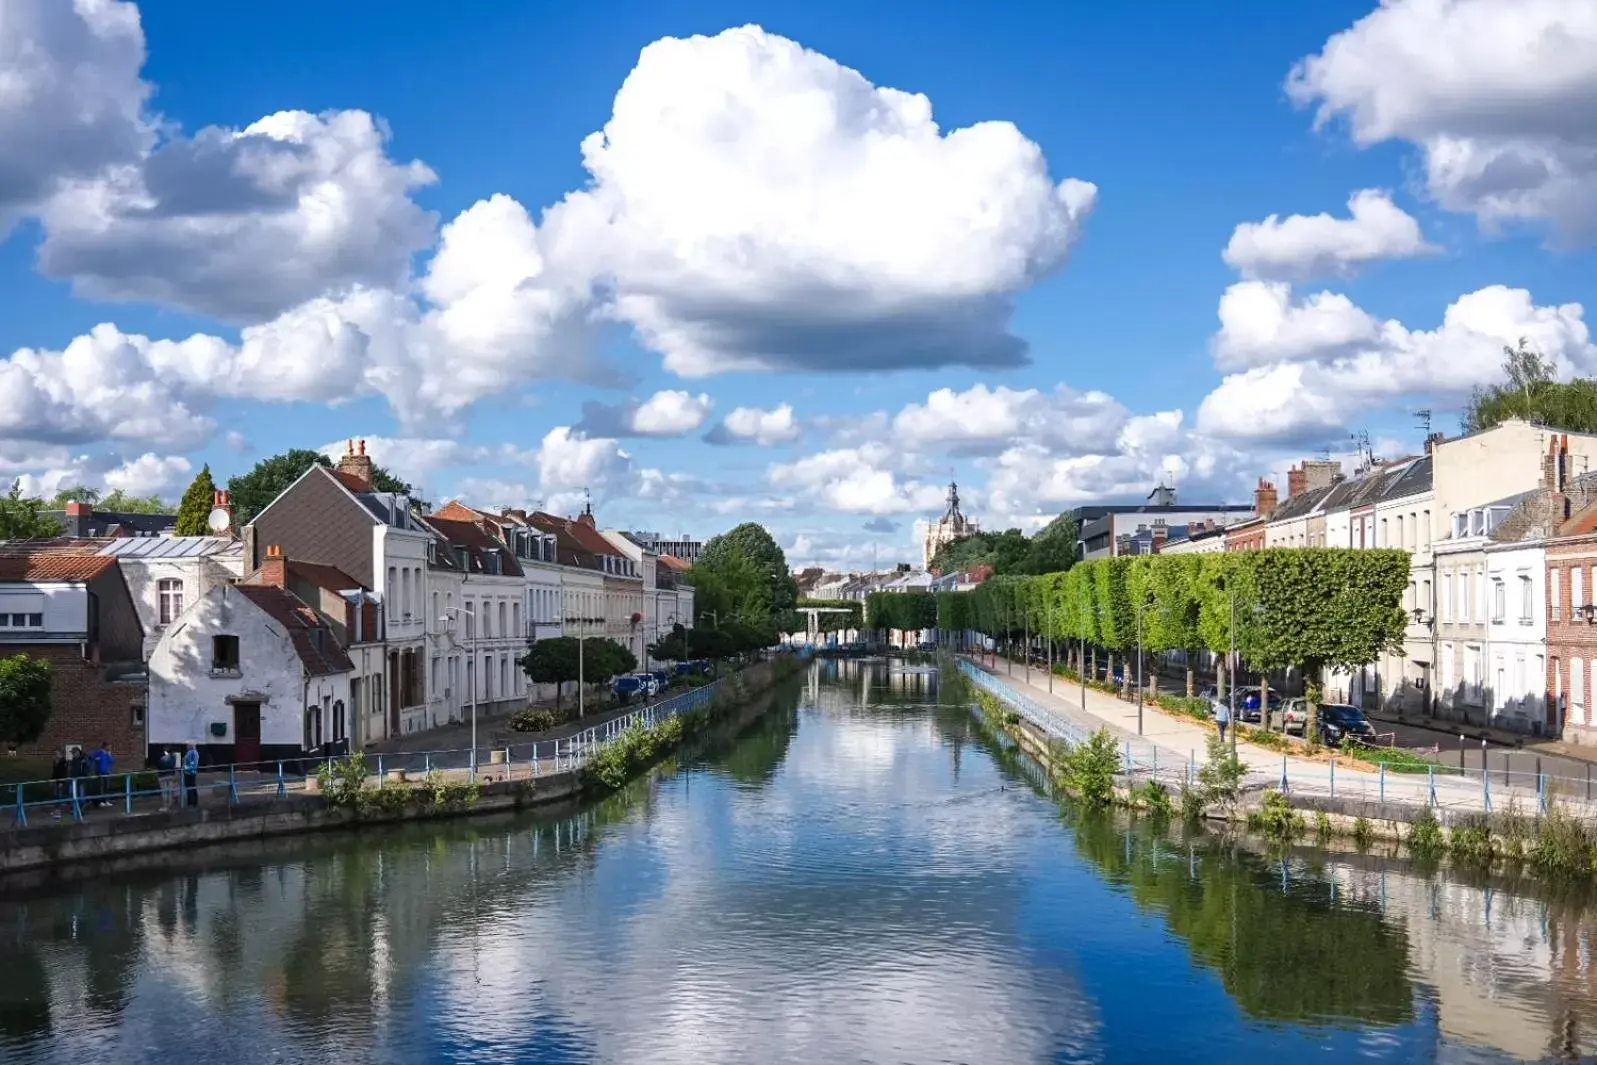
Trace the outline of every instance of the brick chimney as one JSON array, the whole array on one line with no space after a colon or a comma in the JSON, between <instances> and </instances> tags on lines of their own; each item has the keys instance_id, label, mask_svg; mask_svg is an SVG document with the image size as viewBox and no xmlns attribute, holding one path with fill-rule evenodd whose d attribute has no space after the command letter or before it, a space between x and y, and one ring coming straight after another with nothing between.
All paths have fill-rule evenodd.
<instances>
[{"instance_id":1,"label":"brick chimney","mask_svg":"<svg viewBox=\"0 0 1597 1065\"><path fill-rule=\"evenodd\" d=\"M251 583L279 588L286 588L286 558L280 546L273 544L266 547L266 555L259 569L252 579Z\"/></svg>"},{"instance_id":2,"label":"brick chimney","mask_svg":"<svg viewBox=\"0 0 1597 1065\"><path fill-rule=\"evenodd\" d=\"M1168 526L1162 521L1157 521L1151 531L1151 553L1160 554L1168 538Z\"/></svg>"},{"instance_id":3,"label":"brick chimney","mask_svg":"<svg viewBox=\"0 0 1597 1065\"><path fill-rule=\"evenodd\" d=\"M1288 470L1287 487L1287 497L1291 498L1302 494L1306 488L1306 474L1301 467L1294 465Z\"/></svg>"},{"instance_id":4,"label":"brick chimney","mask_svg":"<svg viewBox=\"0 0 1597 1065\"><path fill-rule=\"evenodd\" d=\"M213 534L219 536L233 536L235 531L234 509L229 492L225 490L216 490L213 495L213 511L220 510L225 512L227 517L227 525L221 529L217 529L213 526L209 527Z\"/></svg>"},{"instance_id":5,"label":"brick chimney","mask_svg":"<svg viewBox=\"0 0 1597 1065\"><path fill-rule=\"evenodd\" d=\"M345 454L339 461L336 468L340 472L357 478L369 487L373 482L373 464L366 452L366 443L363 439L358 442L358 451L356 441L347 441Z\"/></svg>"},{"instance_id":6,"label":"brick chimney","mask_svg":"<svg viewBox=\"0 0 1597 1065\"><path fill-rule=\"evenodd\" d=\"M1278 495L1277 490L1273 483L1261 477L1254 492L1254 509L1257 514L1264 517L1272 515L1278 504Z\"/></svg>"},{"instance_id":7,"label":"brick chimney","mask_svg":"<svg viewBox=\"0 0 1597 1065\"><path fill-rule=\"evenodd\" d=\"M80 538L88 536L93 513L92 503L72 501L67 503L65 509L65 521L63 525L63 533L69 537Z\"/></svg>"},{"instance_id":8,"label":"brick chimney","mask_svg":"<svg viewBox=\"0 0 1597 1065\"><path fill-rule=\"evenodd\" d=\"M1550 439L1548 451L1543 460L1541 487L1557 492L1563 492L1567 482L1569 466L1568 439L1567 434L1553 434Z\"/></svg>"},{"instance_id":9,"label":"brick chimney","mask_svg":"<svg viewBox=\"0 0 1597 1065\"><path fill-rule=\"evenodd\" d=\"M1433 453L1436 446L1446 440L1446 434L1441 432L1433 432L1426 437L1425 444L1425 452L1428 456Z\"/></svg>"}]
</instances>

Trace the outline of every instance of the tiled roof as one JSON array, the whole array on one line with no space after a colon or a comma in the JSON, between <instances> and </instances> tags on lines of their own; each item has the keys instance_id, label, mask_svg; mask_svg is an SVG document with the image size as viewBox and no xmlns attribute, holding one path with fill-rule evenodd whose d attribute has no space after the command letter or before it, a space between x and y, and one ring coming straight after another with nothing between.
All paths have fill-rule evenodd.
<instances>
[{"instance_id":1,"label":"tiled roof","mask_svg":"<svg viewBox=\"0 0 1597 1065\"><path fill-rule=\"evenodd\" d=\"M579 520L566 522L570 534L592 554L623 558L627 556L617 548L595 528Z\"/></svg>"},{"instance_id":2,"label":"tiled roof","mask_svg":"<svg viewBox=\"0 0 1597 1065\"><path fill-rule=\"evenodd\" d=\"M553 533L556 537L557 550L560 563L592 569L596 567L592 561L584 562L584 556L591 561L594 553L570 531L571 521L541 512L534 512L528 515L528 524L544 532Z\"/></svg>"},{"instance_id":3,"label":"tiled roof","mask_svg":"<svg viewBox=\"0 0 1597 1065\"><path fill-rule=\"evenodd\" d=\"M483 562L489 551L495 552L500 559L501 571L499 575L510 576L522 576L522 571L513 554L507 550L501 542L484 531L476 522L439 517L435 514L422 518L422 522L432 527L444 540L447 545L465 547L472 562L472 572L491 576Z\"/></svg>"},{"instance_id":4,"label":"tiled roof","mask_svg":"<svg viewBox=\"0 0 1597 1065\"><path fill-rule=\"evenodd\" d=\"M683 560L672 555L662 554L658 556L658 563L663 565L670 569L684 572L691 569L690 564Z\"/></svg>"},{"instance_id":5,"label":"tiled roof","mask_svg":"<svg viewBox=\"0 0 1597 1065\"><path fill-rule=\"evenodd\" d=\"M237 585L238 590L285 628L299 657L309 674L318 676L350 671L353 667L348 655L316 612L290 592L273 585Z\"/></svg>"},{"instance_id":6,"label":"tiled roof","mask_svg":"<svg viewBox=\"0 0 1597 1065\"><path fill-rule=\"evenodd\" d=\"M354 494L361 494L372 493L375 489L370 483L355 475L332 468L328 473L341 484Z\"/></svg>"},{"instance_id":7,"label":"tiled roof","mask_svg":"<svg viewBox=\"0 0 1597 1065\"><path fill-rule=\"evenodd\" d=\"M0 581L63 582L87 581L117 567L116 559L102 556L55 553L39 553L25 556L0 557Z\"/></svg>"},{"instance_id":8,"label":"tiled roof","mask_svg":"<svg viewBox=\"0 0 1597 1065\"><path fill-rule=\"evenodd\" d=\"M1332 492L1332 488L1319 488L1302 492L1283 501L1270 517L1271 523L1304 517Z\"/></svg>"}]
</instances>

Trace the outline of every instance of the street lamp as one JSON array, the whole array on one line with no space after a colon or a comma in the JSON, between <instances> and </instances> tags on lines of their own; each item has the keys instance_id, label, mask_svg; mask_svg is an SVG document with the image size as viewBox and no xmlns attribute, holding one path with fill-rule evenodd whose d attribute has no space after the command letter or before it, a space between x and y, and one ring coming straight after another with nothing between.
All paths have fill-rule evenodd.
<instances>
[{"instance_id":1,"label":"street lamp","mask_svg":"<svg viewBox=\"0 0 1597 1065\"><path fill-rule=\"evenodd\" d=\"M445 616L439 619L441 624L448 625L452 615L462 615L470 619L467 649L468 655L467 669L471 722L471 743L470 772L475 780L477 752L477 718L476 679L474 673L474 668L478 635L477 631L476 614L472 609L463 608L447 608Z\"/></svg>"}]
</instances>

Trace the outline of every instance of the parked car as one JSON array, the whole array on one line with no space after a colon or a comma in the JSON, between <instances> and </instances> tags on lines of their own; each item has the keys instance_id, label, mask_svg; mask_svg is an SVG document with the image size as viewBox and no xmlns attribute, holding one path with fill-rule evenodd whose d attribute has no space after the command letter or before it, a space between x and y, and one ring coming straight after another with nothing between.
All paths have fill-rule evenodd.
<instances>
[{"instance_id":1,"label":"parked car","mask_svg":"<svg viewBox=\"0 0 1597 1065\"><path fill-rule=\"evenodd\" d=\"M1302 735L1306 727L1307 717L1307 705L1306 700L1300 697L1295 697L1285 700L1282 704L1282 709L1284 721L1284 731L1290 734Z\"/></svg>"},{"instance_id":2,"label":"parked car","mask_svg":"<svg viewBox=\"0 0 1597 1065\"><path fill-rule=\"evenodd\" d=\"M1322 704L1319 708L1319 727L1322 742L1329 746L1339 746L1348 740L1357 743L1374 743L1377 733L1374 727L1358 708L1347 704Z\"/></svg>"},{"instance_id":3,"label":"parked car","mask_svg":"<svg viewBox=\"0 0 1597 1065\"><path fill-rule=\"evenodd\" d=\"M1245 723L1257 724L1263 720L1260 698L1260 689L1256 686L1238 687L1236 694L1236 704L1238 708L1238 718ZM1282 696L1271 688L1267 701L1268 709L1273 712L1281 706Z\"/></svg>"},{"instance_id":4,"label":"parked car","mask_svg":"<svg viewBox=\"0 0 1597 1065\"><path fill-rule=\"evenodd\" d=\"M636 675L623 675L615 678L612 685L613 693L624 700L643 691L643 684Z\"/></svg>"}]
</instances>

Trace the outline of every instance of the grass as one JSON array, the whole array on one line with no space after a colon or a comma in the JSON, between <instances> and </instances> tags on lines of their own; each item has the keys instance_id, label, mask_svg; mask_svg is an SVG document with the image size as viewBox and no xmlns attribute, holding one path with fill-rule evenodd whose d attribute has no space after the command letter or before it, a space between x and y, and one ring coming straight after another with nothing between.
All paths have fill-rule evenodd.
<instances>
[{"instance_id":1,"label":"grass","mask_svg":"<svg viewBox=\"0 0 1597 1065\"><path fill-rule=\"evenodd\" d=\"M1379 766L1384 765L1388 771L1400 773L1424 773L1433 768L1439 775L1457 775L1458 769L1441 765L1405 749L1359 745L1348 745L1339 750L1339 756Z\"/></svg>"}]
</instances>

